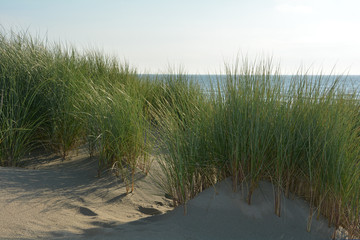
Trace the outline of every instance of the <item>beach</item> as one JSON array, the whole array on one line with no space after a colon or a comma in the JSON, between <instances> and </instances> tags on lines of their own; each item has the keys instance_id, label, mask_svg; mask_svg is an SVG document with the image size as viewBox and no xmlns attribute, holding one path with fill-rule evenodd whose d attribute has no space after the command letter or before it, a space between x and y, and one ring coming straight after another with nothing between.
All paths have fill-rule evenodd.
<instances>
[{"instance_id":1,"label":"beach","mask_svg":"<svg viewBox=\"0 0 360 240\"><path fill-rule=\"evenodd\" d=\"M187 212L185 216L183 206L173 208L171 199L165 197L164 193L158 186L154 177L137 171L134 192L126 194L124 183L117 177L109 171L99 178L97 176L97 164L96 159L90 159L86 153L82 150L73 152L67 160L63 161L54 154L46 154L30 161L25 168L0 168L0 239L158 239L330 239L334 229L327 226L327 221L321 217L319 221L314 217L310 234L306 230L306 221L309 210L306 201L296 198L292 200L282 197L282 217L278 217L274 214L273 187L269 182L261 182L258 189L254 192L252 204L248 205L245 200L246 186L233 193L231 180L227 179L204 191L187 203ZM151 171L154 175L157 170L155 165Z\"/></svg>"},{"instance_id":2,"label":"beach","mask_svg":"<svg viewBox=\"0 0 360 240\"><path fill-rule=\"evenodd\" d=\"M154 239L328 239L335 236L334 229L345 229L350 237L359 236L360 190L360 168L359 161L360 145L359 96L357 87L350 82L359 80L358 76L315 74L300 70L289 75L283 74L271 58L255 59L237 58L234 65L226 63L219 76L196 76L174 68L158 75L144 74L120 60L92 50L84 51L71 46L51 45L27 32L0 31L0 238L7 239L137 239L141 238Z\"/></svg>"}]
</instances>

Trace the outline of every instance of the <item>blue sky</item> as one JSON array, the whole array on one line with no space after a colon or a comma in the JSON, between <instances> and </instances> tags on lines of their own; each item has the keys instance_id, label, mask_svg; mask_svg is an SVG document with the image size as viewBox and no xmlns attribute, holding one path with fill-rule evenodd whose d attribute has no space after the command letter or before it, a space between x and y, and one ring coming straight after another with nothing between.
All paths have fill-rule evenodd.
<instances>
[{"instance_id":1,"label":"blue sky","mask_svg":"<svg viewBox=\"0 0 360 240\"><path fill-rule=\"evenodd\" d=\"M150 72L157 73L166 71L168 66L182 67L189 73L219 73L225 63L231 64L239 53L253 59L259 56L272 56L276 62L280 62L282 73L294 73L299 67L310 68L316 72L321 70L328 74L335 65L336 73L360 74L360 33L358 29L360 25L360 1L356 0L208 0L177 1L173 0L64 0L0 0L0 24L6 29L28 29L31 33L43 36L47 35L48 40L72 44L80 49L97 49L106 53L127 61L141 72Z\"/></svg>"}]
</instances>

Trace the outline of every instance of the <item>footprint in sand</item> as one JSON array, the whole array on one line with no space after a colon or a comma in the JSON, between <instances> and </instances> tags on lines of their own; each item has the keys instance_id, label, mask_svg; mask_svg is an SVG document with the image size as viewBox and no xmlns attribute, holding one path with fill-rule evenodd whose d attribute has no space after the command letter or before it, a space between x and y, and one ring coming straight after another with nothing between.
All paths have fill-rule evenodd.
<instances>
[{"instance_id":1,"label":"footprint in sand","mask_svg":"<svg viewBox=\"0 0 360 240\"><path fill-rule=\"evenodd\" d=\"M79 211L82 215L89 216L96 216L99 215L88 208L84 207L79 207Z\"/></svg>"},{"instance_id":2,"label":"footprint in sand","mask_svg":"<svg viewBox=\"0 0 360 240\"><path fill-rule=\"evenodd\" d=\"M155 200L155 204L159 206L164 206L164 204L162 202L156 201Z\"/></svg>"},{"instance_id":3,"label":"footprint in sand","mask_svg":"<svg viewBox=\"0 0 360 240\"><path fill-rule=\"evenodd\" d=\"M148 208L140 206L139 205L138 210L142 213L148 215L158 215L163 213L157 209L153 208Z\"/></svg>"}]
</instances>

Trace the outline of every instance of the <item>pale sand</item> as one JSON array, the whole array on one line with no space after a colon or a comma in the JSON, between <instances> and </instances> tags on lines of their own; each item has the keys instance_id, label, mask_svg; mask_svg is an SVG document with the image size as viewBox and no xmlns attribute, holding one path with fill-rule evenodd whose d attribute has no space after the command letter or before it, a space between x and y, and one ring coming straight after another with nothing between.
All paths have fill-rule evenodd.
<instances>
[{"instance_id":1,"label":"pale sand","mask_svg":"<svg viewBox=\"0 0 360 240\"><path fill-rule=\"evenodd\" d=\"M189 202L186 217L182 206L172 210L172 201L166 198L164 194L151 177L138 172L135 192L126 195L124 183L110 174L97 178L97 161L88 159L85 153L80 154L62 162L58 158L49 163L32 165L38 169L0 168L0 239L7 239L111 239L330 239L333 229L327 227L327 223L323 218L319 221L314 217L310 234L306 230L306 222L308 215L308 204L300 199L290 200L283 197L281 217L277 217L274 213L273 202L273 189L270 183L262 182L259 187L254 193L251 207L244 201L245 195L242 191L233 193L230 180L226 180L206 190ZM156 165L152 170L156 174ZM154 214L165 213L160 215Z\"/></svg>"}]
</instances>

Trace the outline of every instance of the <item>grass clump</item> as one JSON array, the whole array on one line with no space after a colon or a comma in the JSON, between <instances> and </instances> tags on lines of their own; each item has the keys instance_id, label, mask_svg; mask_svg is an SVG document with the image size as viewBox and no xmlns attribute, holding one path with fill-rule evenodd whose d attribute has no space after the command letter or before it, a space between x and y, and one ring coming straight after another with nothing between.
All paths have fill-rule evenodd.
<instances>
[{"instance_id":1,"label":"grass clump","mask_svg":"<svg viewBox=\"0 0 360 240\"><path fill-rule=\"evenodd\" d=\"M99 154L99 173L106 168L116 165L122 176L127 182L130 178L128 172L133 176L139 159L142 158L142 166L147 165L147 153L150 142L145 140L148 122L146 114L146 104L154 100L148 99L151 95L151 91L155 88L154 84L141 80L137 73L126 64L121 65L117 60L95 52L88 52L81 54L71 47L65 47L58 44L50 44L32 37L26 33L1 32L0 39L0 91L1 95L0 114L1 125L0 134L0 158L2 166L14 166L18 165L23 156L36 147L44 147L61 155L65 160L69 151L84 144L88 144L90 155Z\"/></svg>"},{"instance_id":2,"label":"grass clump","mask_svg":"<svg viewBox=\"0 0 360 240\"><path fill-rule=\"evenodd\" d=\"M247 201L250 205L252 193L260 180L269 180L275 184L275 214L281 216L281 200L283 195L289 197L291 193L299 195L308 200L310 207L307 230L310 231L313 216L322 214L328 217L330 225L345 225L349 228L357 225L359 218L358 190L359 182L359 125L358 116L359 102L355 93L349 95L342 83L342 76L333 76L298 74L293 76L288 85L278 70L272 68L270 60L257 63L250 63L245 60L241 66L238 62L234 68L226 68L226 79L218 80L218 87L213 89L211 94L202 94L197 91L195 99L183 94L181 100L173 101L172 108L161 108L165 141L164 168L168 190L179 203L183 204L203 188L227 176L232 176L234 191L239 183L248 185Z\"/></svg>"},{"instance_id":3,"label":"grass clump","mask_svg":"<svg viewBox=\"0 0 360 240\"><path fill-rule=\"evenodd\" d=\"M16 35L12 34L8 37L0 32L0 144L0 164L4 166L14 166L18 165L22 157L32 149L38 140L37 131L45 120L38 101L38 97L45 85L43 77L44 73L44 62L41 60L46 57L41 45L37 45L37 43L24 38L24 35ZM35 76L38 76L42 79L38 82ZM35 57L36 61L32 61L33 57Z\"/></svg>"},{"instance_id":4,"label":"grass clump","mask_svg":"<svg viewBox=\"0 0 360 240\"><path fill-rule=\"evenodd\" d=\"M149 144L145 139L148 128L148 123L143 113L143 101L132 96L120 89L115 88L110 92L100 91L104 96L100 97L98 93L91 93L93 99L84 115L89 124L87 135L90 153L99 152L99 176L104 169L116 167L117 174L122 176L127 183L127 191L130 191L129 183L131 179L131 192L134 188L134 176L137 165L138 166L140 158L143 158L143 162L146 161Z\"/></svg>"},{"instance_id":5,"label":"grass clump","mask_svg":"<svg viewBox=\"0 0 360 240\"><path fill-rule=\"evenodd\" d=\"M161 147L161 157L160 164L166 177L163 182L163 186L169 194L173 196L175 204L183 204L185 203L203 189L214 183L213 177L215 173L211 174L213 170L212 163L208 162L206 145L201 141L207 138L207 129L211 121L208 107L211 107L198 85L184 74L180 73L169 76L165 76L164 94L159 98L155 112L159 131L157 132Z\"/></svg>"},{"instance_id":6,"label":"grass clump","mask_svg":"<svg viewBox=\"0 0 360 240\"><path fill-rule=\"evenodd\" d=\"M227 68L227 77L225 85L225 94L224 99L217 97L216 103L221 110L217 113L221 116L216 118L219 122L214 123L214 131L216 135L226 135L219 138L224 140L228 143L227 150L219 153L225 157L224 160L232 176L234 176L233 183L235 190L238 182L245 181L249 183L249 191L247 200L250 205L252 193L257 186L258 182L265 173L267 168L266 161L271 153L273 140L273 124L272 119L276 113L276 106L279 96L279 76L277 72L273 72L266 62L253 66L244 61L244 66L240 69L235 68L234 70Z\"/></svg>"}]
</instances>

